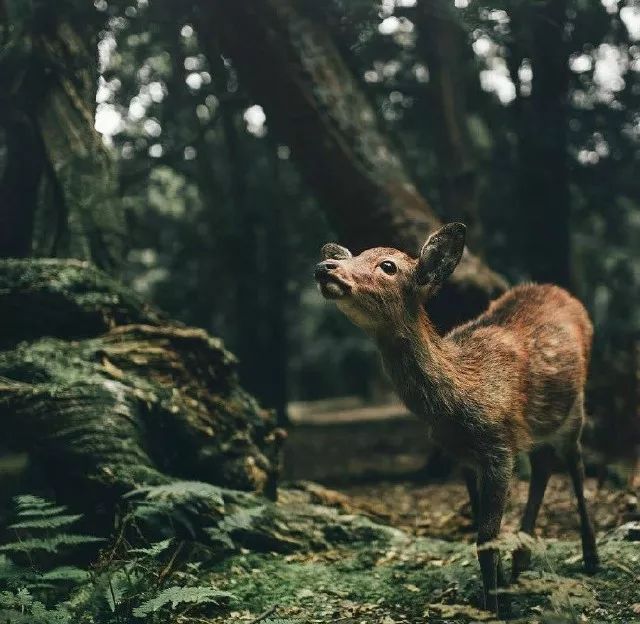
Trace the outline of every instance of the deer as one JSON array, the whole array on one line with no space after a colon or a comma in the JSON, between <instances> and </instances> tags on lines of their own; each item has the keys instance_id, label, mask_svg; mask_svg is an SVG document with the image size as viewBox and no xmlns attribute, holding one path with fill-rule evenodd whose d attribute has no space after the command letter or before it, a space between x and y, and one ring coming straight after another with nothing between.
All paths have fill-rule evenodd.
<instances>
[{"instance_id":1,"label":"deer","mask_svg":"<svg viewBox=\"0 0 640 624\"><path fill-rule=\"evenodd\" d=\"M430 319L425 304L453 272L465 252L465 226L461 223L447 223L428 237L416 259L397 249L383 247L368 249L355 256L346 248L332 242L323 246L314 274L320 293L374 340L395 390L409 410L426 421L433 440L462 466L477 527L477 550L485 609L499 613L499 598L505 608L506 594L498 590L508 585L497 544L516 456L523 451L529 453L531 469L528 495L520 530L532 536L546 487L557 460L564 460L577 499L584 566L588 573L596 572L599 562L594 531L585 500L581 435L585 417L584 394L593 330L585 307L567 291L555 285L526 284L515 286L490 303L487 311L441 336ZM513 552L511 581L530 565L531 549L523 543Z\"/></svg>"}]
</instances>

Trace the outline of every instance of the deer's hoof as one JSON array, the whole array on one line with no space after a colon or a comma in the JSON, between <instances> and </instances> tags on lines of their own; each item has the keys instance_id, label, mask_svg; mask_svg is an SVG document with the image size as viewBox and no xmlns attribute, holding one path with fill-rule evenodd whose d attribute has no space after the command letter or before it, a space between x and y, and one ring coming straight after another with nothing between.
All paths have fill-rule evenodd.
<instances>
[{"instance_id":1,"label":"deer's hoof","mask_svg":"<svg viewBox=\"0 0 640 624\"><path fill-rule=\"evenodd\" d=\"M520 547L513 551L512 560L512 582L516 581L520 573L528 569L529 569L531 561L531 550L525 547Z\"/></svg>"}]
</instances>

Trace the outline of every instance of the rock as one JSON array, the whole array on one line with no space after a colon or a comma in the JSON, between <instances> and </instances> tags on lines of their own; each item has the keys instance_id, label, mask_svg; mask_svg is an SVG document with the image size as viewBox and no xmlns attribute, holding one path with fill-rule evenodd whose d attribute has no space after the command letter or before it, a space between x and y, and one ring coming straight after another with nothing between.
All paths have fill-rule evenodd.
<instances>
[{"instance_id":1,"label":"rock","mask_svg":"<svg viewBox=\"0 0 640 624\"><path fill-rule=\"evenodd\" d=\"M616 528L608 534L608 539L615 541L625 540L626 541L640 541L640 521L630 521Z\"/></svg>"}]
</instances>

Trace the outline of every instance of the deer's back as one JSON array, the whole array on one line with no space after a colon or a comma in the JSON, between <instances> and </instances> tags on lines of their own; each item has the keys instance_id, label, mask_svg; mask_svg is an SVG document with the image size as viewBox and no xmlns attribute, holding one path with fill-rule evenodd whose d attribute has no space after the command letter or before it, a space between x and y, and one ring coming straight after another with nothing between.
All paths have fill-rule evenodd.
<instances>
[{"instance_id":1,"label":"deer's back","mask_svg":"<svg viewBox=\"0 0 640 624\"><path fill-rule=\"evenodd\" d=\"M453 330L447 338L457 344L475 382L474 394L479 397L491 416L511 429L512 445L523 448L552 437L567 424L570 414L575 413L581 418L581 411L572 409L583 400L592 336L592 327L584 306L566 291L556 286L531 284L515 287L491 304L487 311L472 321Z\"/></svg>"}]
</instances>

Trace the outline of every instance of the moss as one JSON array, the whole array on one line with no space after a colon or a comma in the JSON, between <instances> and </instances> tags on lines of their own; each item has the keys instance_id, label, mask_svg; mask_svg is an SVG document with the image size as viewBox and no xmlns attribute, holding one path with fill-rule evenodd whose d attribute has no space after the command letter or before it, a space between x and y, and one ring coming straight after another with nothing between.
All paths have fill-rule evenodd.
<instances>
[{"instance_id":1,"label":"moss","mask_svg":"<svg viewBox=\"0 0 640 624\"><path fill-rule=\"evenodd\" d=\"M273 617L286 622L327 622L340 620L373 623L445 622L449 624L491 620L493 616L479 610L480 580L474 545L414 536L332 508L308 504L313 497L307 492L284 490L279 503L262 505L251 528L262 530L277 527L283 536L296 537L297 545L291 552L259 552L245 542L249 548L200 569L201 581L231 592L236 598L214 623L246 621L272 607L276 607ZM592 577L583 574L578 541L539 540L535 542L532 569L523 575L518 583L509 588L514 622L547 624L579 621L626 623L638 620L632 606L640 602L640 553L635 542L619 539L614 531L600 539L602 571ZM504 546L507 565L514 536L505 535ZM255 505L255 497L243 494L242 506Z\"/></svg>"},{"instance_id":2,"label":"moss","mask_svg":"<svg viewBox=\"0 0 640 624\"><path fill-rule=\"evenodd\" d=\"M31 259L9 259L0 261L0 324L3 328L0 347L12 346L23 340L28 340L44 336L53 336L70 339L96 336L117 325L133 323L158 324L166 320L159 312L141 301L137 295L88 263L75 260Z\"/></svg>"},{"instance_id":3,"label":"moss","mask_svg":"<svg viewBox=\"0 0 640 624\"><path fill-rule=\"evenodd\" d=\"M272 413L262 409L239 385L235 359L216 338L199 329L185 327L166 320L127 289L87 263L69 260L0 260L0 322L4 322L5 350L0 352L0 419L14 434L11 442L16 451L28 451L44 470L48 486L69 503L72 497L90 507L98 504L107 511L116 504L118 496L138 486L166 483L177 477L199 479L243 490L273 491L280 437Z\"/></svg>"},{"instance_id":4,"label":"moss","mask_svg":"<svg viewBox=\"0 0 640 624\"><path fill-rule=\"evenodd\" d=\"M425 538L405 538L400 540L355 543L320 553L284 557L273 554L246 554L231 558L210 570L209 577L212 583L233 593L237 600L229 610L236 613L237 621L228 612L216 622L240 621L240 615L246 611L256 615L275 605L283 621L328 621L352 617L353 621L382 622L385 617L394 622L467 622L493 618L477 610L479 579L473 547ZM572 622L585 621L626 623L638 620L631 607L640 601L640 591L634 578L640 573L637 546L631 543L616 543L608 541L602 545L603 571L594 577L583 576L578 565L566 560L580 549L577 543L545 543L543 556L535 561L533 571L526 574L521 583L512 588L512 609L515 622ZM622 562L629 571L623 571L617 565Z\"/></svg>"}]
</instances>

